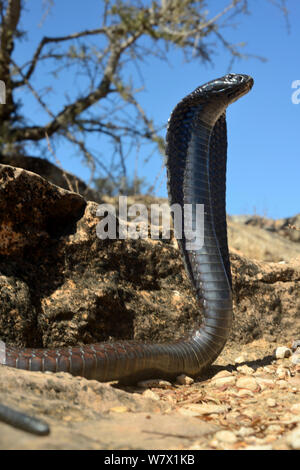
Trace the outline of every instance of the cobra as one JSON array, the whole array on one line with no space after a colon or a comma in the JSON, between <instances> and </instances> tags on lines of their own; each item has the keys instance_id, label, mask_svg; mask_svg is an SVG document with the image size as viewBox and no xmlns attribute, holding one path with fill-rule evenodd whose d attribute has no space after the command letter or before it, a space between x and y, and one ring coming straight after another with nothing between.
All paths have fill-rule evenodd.
<instances>
[{"instance_id":1,"label":"cobra","mask_svg":"<svg viewBox=\"0 0 300 470\"><path fill-rule=\"evenodd\" d=\"M105 382L113 380L128 382L157 377L172 379L183 373L193 377L197 376L218 357L228 338L232 323L232 282L228 249L225 200L226 194L227 133L226 126L226 107L247 93L253 87L253 80L250 76L242 74L228 74L197 88L178 103L171 114L168 124L166 143L166 159L169 202L180 204L184 216L185 207L204 204L204 239L202 247L198 249L187 249L187 240L184 236L179 242L185 267L194 289L203 314L203 319L197 328L179 341L159 344L150 344L133 341L122 341L54 349L19 349L6 345L2 341L2 364L11 367L33 371L62 371ZM193 227L197 221L192 219Z\"/></svg>"}]
</instances>

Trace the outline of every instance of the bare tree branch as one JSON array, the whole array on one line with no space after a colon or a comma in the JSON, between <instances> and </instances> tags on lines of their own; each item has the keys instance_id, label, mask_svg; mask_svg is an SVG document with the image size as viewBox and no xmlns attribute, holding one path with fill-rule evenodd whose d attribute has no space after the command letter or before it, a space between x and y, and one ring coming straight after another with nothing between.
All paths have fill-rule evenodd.
<instances>
[{"instance_id":1,"label":"bare tree branch","mask_svg":"<svg viewBox=\"0 0 300 470\"><path fill-rule=\"evenodd\" d=\"M31 61L30 60L31 64L27 72L24 76L23 81L15 82L14 86L17 87L22 86L26 84L25 79L29 80L35 69L37 65L40 58L40 55L44 46L50 43L56 43L61 42L68 41L91 35L102 34L106 32L102 27L98 29L88 30L60 37L45 37L41 40L39 45L35 52Z\"/></svg>"},{"instance_id":2,"label":"bare tree branch","mask_svg":"<svg viewBox=\"0 0 300 470\"><path fill-rule=\"evenodd\" d=\"M19 26L21 15L25 7L24 0L0 0L0 79L6 83L6 106L0 106L0 152L8 154L21 147L25 154L29 144L45 148L48 153L52 154L50 143L56 139L71 142L83 157L94 173L96 166L102 177L111 180L114 187L127 178L127 158L134 149L140 149L143 143L152 143L149 159L155 149L164 152L164 143L161 132L165 125L153 122L148 113L141 105L136 94L140 91L136 78L132 79L127 71L129 67L134 66L141 83L145 85L142 66L149 56L168 63L171 49L180 50L187 61L213 62L213 55L218 46L225 48L232 60L255 56L242 52L242 40L236 44L230 43L224 34L224 26L230 26L231 17L248 13L248 0L228 0L227 6L211 16L205 0L104 0L101 4L103 8L98 28L84 30L65 35L50 37L42 34L33 51L31 58L22 64L11 56L23 34ZM41 65L46 65L54 80L63 78L66 71L74 73L74 77L82 78L84 90L79 93L67 88L59 110L55 110L47 93L53 89L46 82L39 91L34 81ZM27 116L21 107L16 94L24 89L30 91L50 120L44 125L33 115ZM90 149L88 136L97 134L111 145L111 157L105 160L100 153ZM50 10L55 13L55 0L39 0L43 2L44 14L41 20L42 25ZM288 19L285 0L268 0L280 9ZM26 5L32 9L30 1Z\"/></svg>"}]
</instances>

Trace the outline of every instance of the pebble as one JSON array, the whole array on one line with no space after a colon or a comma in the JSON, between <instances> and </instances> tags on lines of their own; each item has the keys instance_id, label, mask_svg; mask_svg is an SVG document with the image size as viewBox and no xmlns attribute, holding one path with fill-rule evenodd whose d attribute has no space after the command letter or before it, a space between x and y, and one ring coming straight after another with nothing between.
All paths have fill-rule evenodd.
<instances>
[{"instance_id":1,"label":"pebble","mask_svg":"<svg viewBox=\"0 0 300 470\"><path fill-rule=\"evenodd\" d=\"M190 385L194 383L194 379L184 374L180 375L176 378L176 383L182 385Z\"/></svg>"},{"instance_id":2,"label":"pebble","mask_svg":"<svg viewBox=\"0 0 300 470\"><path fill-rule=\"evenodd\" d=\"M241 389L245 389L253 391L257 391L260 387L254 377L241 377L237 380L236 385L237 387Z\"/></svg>"},{"instance_id":3,"label":"pebble","mask_svg":"<svg viewBox=\"0 0 300 470\"><path fill-rule=\"evenodd\" d=\"M284 379L289 376L290 376L290 372L289 369L279 366L276 371L276 375L277 375L279 379Z\"/></svg>"},{"instance_id":4,"label":"pebble","mask_svg":"<svg viewBox=\"0 0 300 470\"><path fill-rule=\"evenodd\" d=\"M289 385L286 380L284 380L280 379L282 380L278 380L277 385L279 385L279 388L282 389L288 388Z\"/></svg>"},{"instance_id":5,"label":"pebble","mask_svg":"<svg viewBox=\"0 0 300 470\"><path fill-rule=\"evenodd\" d=\"M262 384L264 384L270 388L274 388L275 382L276 381L272 378L261 376L260 377L256 377L256 381L261 385Z\"/></svg>"},{"instance_id":6,"label":"pebble","mask_svg":"<svg viewBox=\"0 0 300 470\"><path fill-rule=\"evenodd\" d=\"M160 388L171 388L172 386L170 382L160 379L151 379L147 380L138 382L138 387L145 388L149 388L153 387Z\"/></svg>"},{"instance_id":7,"label":"pebble","mask_svg":"<svg viewBox=\"0 0 300 470\"><path fill-rule=\"evenodd\" d=\"M143 391L143 397L153 399L151 400L156 400L156 401L160 400L160 399L159 395L152 391L153 390L148 389L147 390L146 389L144 393Z\"/></svg>"},{"instance_id":8,"label":"pebble","mask_svg":"<svg viewBox=\"0 0 300 470\"><path fill-rule=\"evenodd\" d=\"M231 372L230 372L226 370L223 370L221 371L214 376L211 380L214 381L220 378L232 376Z\"/></svg>"},{"instance_id":9,"label":"pebble","mask_svg":"<svg viewBox=\"0 0 300 470\"><path fill-rule=\"evenodd\" d=\"M245 356L241 355L234 359L234 363L236 364L240 364L246 361L246 360Z\"/></svg>"},{"instance_id":10,"label":"pebble","mask_svg":"<svg viewBox=\"0 0 300 470\"><path fill-rule=\"evenodd\" d=\"M275 407L277 405L276 400L272 398L268 398L267 401L267 406L270 407Z\"/></svg>"},{"instance_id":11,"label":"pebble","mask_svg":"<svg viewBox=\"0 0 300 470\"><path fill-rule=\"evenodd\" d=\"M300 414L300 403L295 403L297 404L293 404L290 409L292 413L299 414Z\"/></svg>"},{"instance_id":12,"label":"pebble","mask_svg":"<svg viewBox=\"0 0 300 470\"><path fill-rule=\"evenodd\" d=\"M222 377L217 379L213 381L213 384L218 388L220 388L226 386L234 385L236 380L237 379L233 376L228 376L230 377Z\"/></svg>"},{"instance_id":13,"label":"pebble","mask_svg":"<svg viewBox=\"0 0 300 470\"><path fill-rule=\"evenodd\" d=\"M223 442L227 444L234 444L237 440L237 438L234 433L228 430L220 430L222 431L218 431L215 435L214 438L221 442Z\"/></svg>"},{"instance_id":14,"label":"pebble","mask_svg":"<svg viewBox=\"0 0 300 470\"><path fill-rule=\"evenodd\" d=\"M268 366L264 366L263 368L264 372L268 373L272 373L274 372L273 368L272 368Z\"/></svg>"},{"instance_id":15,"label":"pebble","mask_svg":"<svg viewBox=\"0 0 300 470\"><path fill-rule=\"evenodd\" d=\"M254 434L254 432L253 428L245 427L241 427L237 432L238 435L242 437L247 437Z\"/></svg>"},{"instance_id":16,"label":"pebble","mask_svg":"<svg viewBox=\"0 0 300 470\"><path fill-rule=\"evenodd\" d=\"M124 413L129 411L129 408L125 406L123 406L119 405L121 406L117 406L110 408L111 413L112 412L119 413Z\"/></svg>"},{"instance_id":17,"label":"pebble","mask_svg":"<svg viewBox=\"0 0 300 470\"><path fill-rule=\"evenodd\" d=\"M293 351L297 350L297 348L300 348L300 340L294 340L291 347Z\"/></svg>"},{"instance_id":18,"label":"pebble","mask_svg":"<svg viewBox=\"0 0 300 470\"><path fill-rule=\"evenodd\" d=\"M257 377L256 380L260 387L262 391L267 390L265 389L270 389L274 388L275 383L274 382L272 379L269 379L261 377Z\"/></svg>"},{"instance_id":19,"label":"pebble","mask_svg":"<svg viewBox=\"0 0 300 470\"><path fill-rule=\"evenodd\" d=\"M229 410L229 406L225 405L208 404L204 403L205 404L190 404L183 407L179 409L179 412L184 415L193 416L198 416L208 414L206 415L216 414L216 415L220 414L225 413Z\"/></svg>"},{"instance_id":20,"label":"pebble","mask_svg":"<svg viewBox=\"0 0 300 470\"><path fill-rule=\"evenodd\" d=\"M286 422L288 424L296 424L300 423L300 416L296 415L298 416L293 415L289 412L288 412L282 415L282 421Z\"/></svg>"},{"instance_id":21,"label":"pebble","mask_svg":"<svg viewBox=\"0 0 300 470\"><path fill-rule=\"evenodd\" d=\"M300 354L298 353L294 353L291 358L291 359L292 364L296 364L294 365L300 364Z\"/></svg>"},{"instance_id":22,"label":"pebble","mask_svg":"<svg viewBox=\"0 0 300 470\"><path fill-rule=\"evenodd\" d=\"M240 398L245 397L254 396L254 394L251 390L245 389L240 389L237 394Z\"/></svg>"},{"instance_id":23,"label":"pebble","mask_svg":"<svg viewBox=\"0 0 300 470\"><path fill-rule=\"evenodd\" d=\"M281 347L277 347L275 351L275 355L276 359L281 359L290 357L292 353L292 350L290 348L283 346L279 346Z\"/></svg>"},{"instance_id":24,"label":"pebble","mask_svg":"<svg viewBox=\"0 0 300 470\"><path fill-rule=\"evenodd\" d=\"M287 437L287 442L290 447L295 450L300 450L300 428L299 426L291 432Z\"/></svg>"},{"instance_id":25,"label":"pebble","mask_svg":"<svg viewBox=\"0 0 300 470\"><path fill-rule=\"evenodd\" d=\"M237 369L240 373L242 373L246 375L252 375L254 373L254 369L246 365L242 365L244 366L238 366Z\"/></svg>"},{"instance_id":26,"label":"pebble","mask_svg":"<svg viewBox=\"0 0 300 470\"><path fill-rule=\"evenodd\" d=\"M278 424L271 424L273 425L269 425L267 429L268 431L268 433L281 433L282 431L282 427Z\"/></svg>"},{"instance_id":27,"label":"pebble","mask_svg":"<svg viewBox=\"0 0 300 470\"><path fill-rule=\"evenodd\" d=\"M197 450L203 450L203 445L201 441L198 441L194 442L189 448L188 446L188 450L192 450L190 451Z\"/></svg>"},{"instance_id":28,"label":"pebble","mask_svg":"<svg viewBox=\"0 0 300 470\"><path fill-rule=\"evenodd\" d=\"M244 412L242 413L252 419L256 413L256 411L252 409L245 409L241 412Z\"/></svg>"}]
</instances>

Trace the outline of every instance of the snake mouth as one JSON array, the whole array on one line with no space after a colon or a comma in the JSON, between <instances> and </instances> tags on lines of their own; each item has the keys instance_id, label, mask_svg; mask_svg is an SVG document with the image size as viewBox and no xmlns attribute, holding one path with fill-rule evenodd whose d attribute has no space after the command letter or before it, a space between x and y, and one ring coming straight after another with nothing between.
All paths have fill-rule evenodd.
<instances>
[{"instance_id":1,"label":"snake mouth","mask_svg":"<svg viewBox=\"0 0 300 470\"><path fill-rule=\"evenodd\" d=\"M248 93L252 88L254 83L254 82L253 78L249 76L248 79L247 84L246 82L247 88Z\"/></svg>"},{"instance_id":2,"label":"snake mouth","mask_svg":"<svg viewBox=\"0 0 300 470\"><path fill-rule=\"evenodd\" d=\"M229 102L232 103L238 100L238 99L246 94L252 89L254 82L253 78L247 75L240 75L238 76L240 84L239 82L233 88L233 89L227 92L227 97Z\"/></svg>"}]
</instances>

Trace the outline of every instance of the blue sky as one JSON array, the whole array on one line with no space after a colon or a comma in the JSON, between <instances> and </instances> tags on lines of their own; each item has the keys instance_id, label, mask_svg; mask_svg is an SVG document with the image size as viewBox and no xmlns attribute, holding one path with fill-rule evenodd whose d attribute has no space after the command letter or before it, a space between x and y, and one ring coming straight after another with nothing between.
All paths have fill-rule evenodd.
<instances>
[{"instance_id":1,"label":"blue sky","mask_svg":"<svg viewBox=\"0 0 300 470\"><path fill-rule=\"evenodd\" d=\"M257 214L275 218L287 217L299 213L300 188L300 104L292 104L292 82L300 79L299 59L300 29L300 2L296 0L286 0L290 15L290 33L288 33L282 13L267 0L249 0L251 15L237 17L233 21L236 27L225 29L226 39L235 43L246 41L244 52L265 57L268 62L262 62L254 58L235 62L230 72L250 74L256 82L251 92L228 109L228 139L227 210L229 214ZM179 49L169 54L169 64L150 57L141 67L145 82L145 91L139 94L139 101L150 116L159 124L165 124L171 111L179 100L199 85L227 73L230 60L229 56L220 45L213 58L215 65L204 65L196 60L186 64ZM98 0L58 0L42 26L38 27L42 16L41 6L42 2L35 0L33 10L31 2L26 2L27 10L23 16L21 26L28 32L27 39L16 47L14 56L19 64L29 59L43 35L53 36L64 35L84 29L99 27L99 16L102 2ZM158 178L155 192L156 196L163 197L167 196L165 171L162 171L163 157L157 152L146 165L140 157L138 168L139 176L144 176L149 184ZM89 171L71 146L60 143L54 148L64 168L88 181L90 175ZM21 89L18 96L24 104L24 110L30 124L39 124L49 119L28 91ZM80 79L62 74L60 82L55 85L55 92L51 96L52 111L61 110L64 92L78 85ZM42 65L35 76L34 84L38 89L49 83L48 68ZM101 141L101 150L104 160L108 161L112 150L106 142ZM136 154L128 162L129 173L134 172ZM217 0L217 10L227 5L230 0ZM208 1L208 9L213 5L212 16L216 11L216 2ZM93 145L99 147L99 139Z\"/></svg>"}]
</instances>

